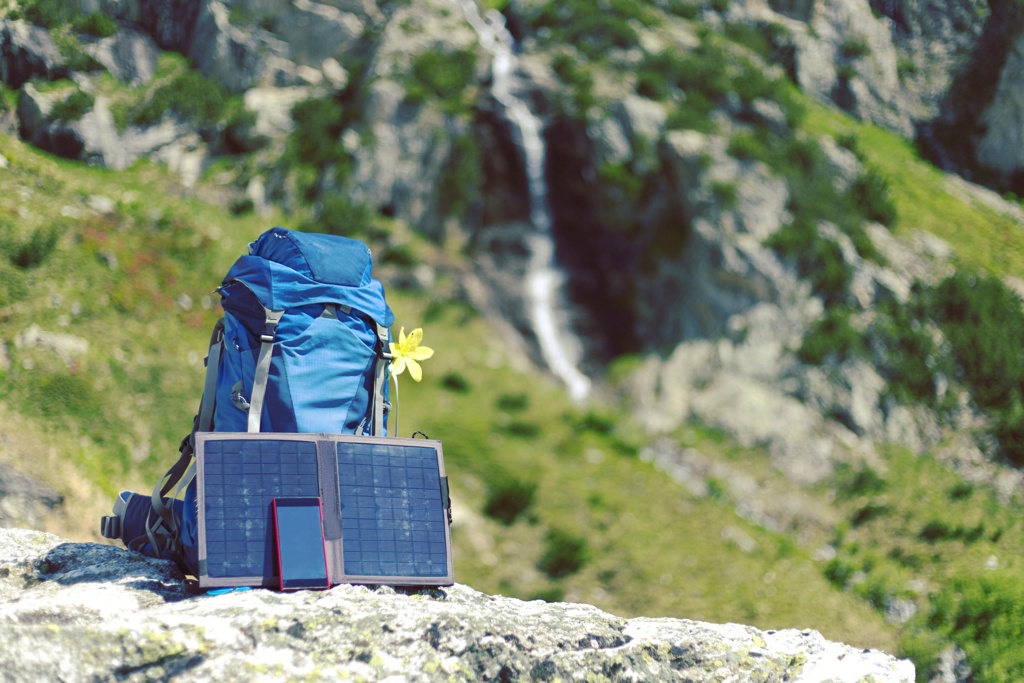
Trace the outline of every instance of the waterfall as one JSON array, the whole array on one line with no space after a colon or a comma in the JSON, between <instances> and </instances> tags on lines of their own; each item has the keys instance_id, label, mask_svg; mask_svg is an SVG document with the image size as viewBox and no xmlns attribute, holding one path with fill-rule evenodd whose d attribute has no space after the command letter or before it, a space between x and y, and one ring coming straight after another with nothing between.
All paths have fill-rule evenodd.
<instances>
[{"instance_id":1,"label":"waterfall","mask_svg":"<svg viewBox=\"0 0 1024 683\"><path fill-rule=\"evenodd\" d=\"M552 225L545 174L546 153L541 122L517 93L523 88L518 74L513 38L506 27L504 17L493 9L482 16L474 0L456 0L479 38L481 44L492 57L492 79L491 94L501 107L507 120L511 124L524 157L529 196L529 216L532 229L527 245L530 253L524 292L530 321L543 359L549 368L566 386L571 397L578 402L584 400L590 392L590 380L578 369L579 343L569 328L564 303L564 274L557 266L551 229Z\"/></svg>"}]
</instances>

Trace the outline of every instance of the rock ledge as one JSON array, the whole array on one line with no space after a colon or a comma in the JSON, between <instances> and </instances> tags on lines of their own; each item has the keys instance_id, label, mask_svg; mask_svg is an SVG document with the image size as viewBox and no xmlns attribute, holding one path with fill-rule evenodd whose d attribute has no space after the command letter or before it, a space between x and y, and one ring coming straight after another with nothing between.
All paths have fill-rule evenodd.
<instances>
[{"instance_id":1,"label":"rock ledge","mask_svg":"<svg viewBox=\"0 0 1024 683\"><path fill-rule=\"evenodd\" d=\"M530 602L483 594L461 585L443 589L397 590L386 587L339 586L329 591L286 594L256 589L214 596L186 594L180 573L171 565L108 546L66 542L53 535L17 529L0 529L0 664L9 681L161 680L202 681L318 680L461 681L495 680L684 681L914 682L914 666L886 654L830 642L814 631L763 631L735 624L716 625L679 619L619 618L583 604Z\"/></svg>"}]
</instances>

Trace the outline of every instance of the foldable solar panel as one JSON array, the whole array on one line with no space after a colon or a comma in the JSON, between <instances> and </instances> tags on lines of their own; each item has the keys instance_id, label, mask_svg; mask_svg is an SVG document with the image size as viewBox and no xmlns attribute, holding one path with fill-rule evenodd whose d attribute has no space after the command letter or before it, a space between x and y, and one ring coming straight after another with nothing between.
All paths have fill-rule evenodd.
<instances>
[{"instance_id":1,"label":"foldable solar panel","mask_svg":"<svg viewBox=\"0 0 1024 683\"><path fill-rule=\"evenodd\" d=\"M392 437L361 437L346 435L254 433L198 433L196 448L198 485L200 586L278 586L276 545L271 508L274 498L320 497L323 508L323 525L330 583L364 583L402 585L449 585L454 583L449 520L450 506L441 445L438 441Z\"/></svg>"}]
</instances>

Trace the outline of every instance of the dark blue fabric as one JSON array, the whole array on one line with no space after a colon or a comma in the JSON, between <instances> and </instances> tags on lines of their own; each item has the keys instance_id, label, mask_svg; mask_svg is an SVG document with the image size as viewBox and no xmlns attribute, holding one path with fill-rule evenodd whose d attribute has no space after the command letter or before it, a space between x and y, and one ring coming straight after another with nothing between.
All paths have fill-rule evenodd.
<instances>
[{"instance_id":1,"label":"dark blue fabric","mask_svg":"<svg viewBox=\"0 0 1024 683\"><path fill-rule=\"evenodd\" d=\"M122 539L126 545L147 534L146 527L149 515L152 510L152 501L149 495L137 493L133 493L128 500L122 520Z\"/></svg>"},{"instance_id":2,"label":"dark blue fabric","mask_svg":"<svg viewBox=\"0 0 1024 683\"><path fill-rule=\"evenodd\" d=\"M347 286L360 286L370 283L372 263L370 252L366 245L356 240L336 235L302 233L276 227L264 233L252 246L251 254L285 265L319 282Z\"/></svg>"}]
</instances>

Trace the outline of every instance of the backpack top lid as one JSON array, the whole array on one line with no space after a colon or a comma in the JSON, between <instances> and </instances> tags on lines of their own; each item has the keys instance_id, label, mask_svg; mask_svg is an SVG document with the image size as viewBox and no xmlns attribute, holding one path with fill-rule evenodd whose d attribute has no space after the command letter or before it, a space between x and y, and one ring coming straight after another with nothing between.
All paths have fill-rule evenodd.
<instances>
[{"instance_id":1,"label":"backpack top lid","mask_svg":"<svg viewBox=\"0 0 1024 683\"><path fill-rule=\"evenodd\" d=\"M327 302L349 306L368 315L383 326L390 327L394 320L394 315L386 303L382 283L372 278L372 259L368 246L357 240L336 235L303 233L274 226L250 245L250 255L240 257L225 276L222 286L237 281L246 285L264 306L273 310L283 310L316 302Z\"/></svg>"}]
</instances>

